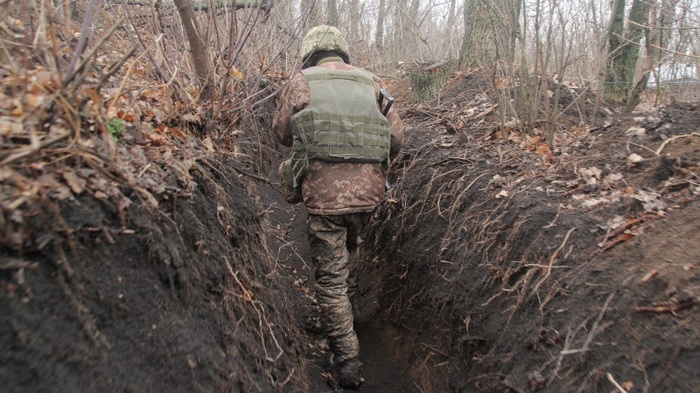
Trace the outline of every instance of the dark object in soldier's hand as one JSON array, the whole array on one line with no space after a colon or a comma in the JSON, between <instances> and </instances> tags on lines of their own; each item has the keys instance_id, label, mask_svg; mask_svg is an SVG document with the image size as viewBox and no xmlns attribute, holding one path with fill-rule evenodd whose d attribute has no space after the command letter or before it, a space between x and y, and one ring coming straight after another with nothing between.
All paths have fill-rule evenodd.
<instances>
[{"instance_id":1,"label":"dark object in soldier's hand","mask_svg":"<svg viewBox=\"0 0 700 393\"><path fill-rule=\"evenodd\" d=\"M381 109L384 99L388 100L387 101L386 105L382 110L382 114L386 117L394 101L394 99L385 89L381 89L380 92L379 101L379 105Z\"/></svg>"}]
</instances>

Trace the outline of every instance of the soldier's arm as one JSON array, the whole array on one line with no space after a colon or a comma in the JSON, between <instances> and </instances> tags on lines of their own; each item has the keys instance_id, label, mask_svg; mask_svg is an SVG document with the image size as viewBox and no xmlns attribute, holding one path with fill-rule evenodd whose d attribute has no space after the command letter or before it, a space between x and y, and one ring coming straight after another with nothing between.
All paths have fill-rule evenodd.
<instances>
[{"instance_id":1,"label":"soldier's arm","mask_svg":"<svg viewBox=\"0 0 700 393\"><path fill-rule=\"evenodd\" d=\"M399 151L403 143L404 127L403 122L399 116L395 105L392 105L386 116L389 123L391 132L390 151L390 155L391 159L395 158ZM382 80L375 76L375 89L378 100L381 90L381 89L388 90L386 85ZM380 107L380 111L384 108Z\"/></svg>"},{"instance_id":2,"label":"soldier's arm","mask_svg":"<svg viewBox=\"0 0 700 393\"><path fill-rule=\"evenodd\" d=\"M272 125L273 131L282 144L286 146L292 146L292 130L291 117L308 105L310 94L308 83L301 73L298 73L290 79L281 92L277 102L277 107Z\"/></svg>"}]
</instances>

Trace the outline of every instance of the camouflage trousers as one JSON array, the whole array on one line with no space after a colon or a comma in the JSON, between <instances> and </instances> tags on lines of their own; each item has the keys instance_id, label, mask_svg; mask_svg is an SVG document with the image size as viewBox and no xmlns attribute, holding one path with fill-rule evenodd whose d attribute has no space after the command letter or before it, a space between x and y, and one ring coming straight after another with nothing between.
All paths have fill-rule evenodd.
<instances>
[{"instance_id":1,"label":"camouflage trousers","mask_svg":"<svg viewBox=\"0 0 700 393\"><path fill-rule=\"evenodd\" d=\"M355 269L358 257L358 249L361 242L360 233L370 217L371 213L356 213L332 216L309 215L307 223L308 227L311 256L316 268L316 294L321 310L321 319L337 363L359 356L359 343L353 327L353 312L350 298L357 287Z\"/></svg>"}]
</instances>

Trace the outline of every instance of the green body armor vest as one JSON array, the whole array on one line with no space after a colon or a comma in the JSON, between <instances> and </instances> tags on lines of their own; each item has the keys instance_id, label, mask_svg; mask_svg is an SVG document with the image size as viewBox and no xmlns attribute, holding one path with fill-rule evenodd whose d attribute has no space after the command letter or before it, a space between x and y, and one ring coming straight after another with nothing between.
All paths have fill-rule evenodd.
<instances>
[{"instance_id":1,"label":"green body armor vest","mask_svg":"<svg viewBox=\"0 0 700 393\"><path fill-rule=\"evenodd\" d=\"M309 159L342 162L383 162L389 160L390 131L388 122L378 109L375 94L373 77L369 72L358 69L344 71L332 70L320 67L314 67L302 71L310 86L310 101L307 107L292 117L293 134L303 143Z\"/></svg>"},{"instance_id":2,"label":"green body armor vest","mask_svg":"<svg viewBox=\"0 0 700 393\"><path fill-rule=\"evenodd\" d=\"M333 70L321 67L313 67L302 71L309 84L310 90L310 102L306 108L292 116L293 150L291 165L294 186L300 186L308 166L308 160L315 159L336 162L376 163L389 163L390 141L390 130L388 120L378 109L375 94L373 77L369 72L359 69L345 71Z\"/></svg>"}]
</instances>

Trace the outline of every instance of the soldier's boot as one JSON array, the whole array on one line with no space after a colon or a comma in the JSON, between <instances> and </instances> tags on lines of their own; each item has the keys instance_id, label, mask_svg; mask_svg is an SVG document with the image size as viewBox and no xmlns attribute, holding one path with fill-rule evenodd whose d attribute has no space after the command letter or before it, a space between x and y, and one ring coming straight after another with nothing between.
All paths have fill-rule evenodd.
<instances>
[{"instance_id":1,"label":"soldier's boot","mask_svg":"<svg viewBox=\"0 0 700 393\"><path fill-rule=\"evenodd\" d=\"M335 366L335 378L339 385L344 388L359 388L364 380L361 376L361 363L357 357L343 361Z\"/></svg>"}]
</instances>

